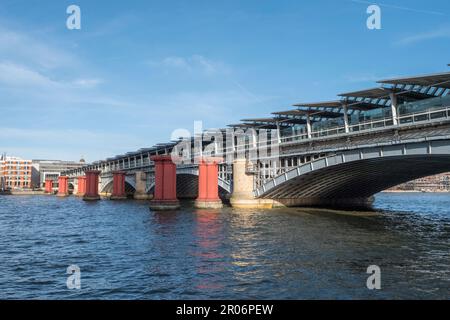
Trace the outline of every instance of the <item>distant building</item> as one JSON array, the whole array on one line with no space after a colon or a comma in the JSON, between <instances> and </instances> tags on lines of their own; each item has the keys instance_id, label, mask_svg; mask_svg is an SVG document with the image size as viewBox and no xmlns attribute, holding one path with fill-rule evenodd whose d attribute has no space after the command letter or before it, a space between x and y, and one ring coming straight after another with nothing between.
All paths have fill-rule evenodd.
<instances>
[{"instance_id":1,"label":"distant building","mask_svg":"<svg viewBox=\"0 0 450 320\"><path fill-rule=\"evenodd\" d=\"M26 160L16 157L10 157L3 154L0 158L0 190L15 189L28 189L33 188L32 181L32 171L33 169L31 160Z\"/></svg>"},{"instance_id":2,"label":"distant building","mask_svg":"<svg viewBox=\"0 0 450 320\"><path fill-rule=\"evenodd\" d=\"M443 174L438 174L438 175L421 178L396 186L387 191L411 191L434 192L450 192L450 173L445 173Z\"/></svg>"},{"instance_id":3,"label":"distant building","mask_svg":"<svg viewBox=\"0 0 450 320\"><path fill-rule=\"evenodd\" d=\"M34 185L40 187L44 187L45 179L52 179L56 183L61 172L72 169L76 169L86 165L85 161L86 160L82 159L78 162L72 161L50 160L32 160L34 170L32 180Z\"/></svg>"}]
</instances>

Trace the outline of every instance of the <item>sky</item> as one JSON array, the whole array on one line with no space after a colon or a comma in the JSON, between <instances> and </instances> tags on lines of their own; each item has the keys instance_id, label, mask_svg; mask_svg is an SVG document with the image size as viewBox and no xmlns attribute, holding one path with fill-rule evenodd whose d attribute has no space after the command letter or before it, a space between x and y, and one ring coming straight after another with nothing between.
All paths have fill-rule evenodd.
<instances>
[{"instance_id":1,"label":"sky","mask_svg":"<svg viewBox=\"0 0 450 320\"><path fill-rule=\"evenodd\" d=\"M145 0L112 1L100 0L0 0L0 152L28 159L51 159L96 161L170 140L174 129L185 129L193 133L194 121L202 121L204 128L221 128L247 117L267 117L271 112L289 110L295 103L335 100L337 94L376 86L375 81L392 77L450 71L450 2L446 0L425 1L413 0L385 0L378 2L351 0L226 0L153 1ZM81 8L81 30L70 30L66 27L67 7L74 4ZM381 9L381 30L367 29L367 7L376 3Z\"/></svg>"}]
</instances>

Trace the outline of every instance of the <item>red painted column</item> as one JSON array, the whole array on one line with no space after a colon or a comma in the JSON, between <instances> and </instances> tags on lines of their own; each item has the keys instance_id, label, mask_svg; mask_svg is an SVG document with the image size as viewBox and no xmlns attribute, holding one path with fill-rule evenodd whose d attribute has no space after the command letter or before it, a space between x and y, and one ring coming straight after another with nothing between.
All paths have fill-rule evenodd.
<instances>
[{"instance_id":1,"label":"red painted column","mask_svg":"<svg viewBox=\"0 0 450 320\"><path fill-rule=\"evenodd\" d=\"M45 193L49 193L49 194L53 193L53 180L51 179L46 179L45 182Z\"/></svg>"},{"instance_id":2,"label":"red painted column","mask_svg":"<svg viewBox=\"0 0 450 320\"><path fill-rule=\"evenodd\" d=\"M207 197L208 174L208 169L207 164L202 158L199 162L198 167L199 172L198 179L198 195L197 199L206 199Z\"/></svg>"},{"instance_id":3,"label":"red painted column","mask_svg":"<svg viewBox=\"0 0 450 320\"><path fill-rule=\"evenodd\" d=\"M150 203L150 208L153 210L174 210L179 208L179 202L177 198L176 191L176 164L174 164L170 155L163 155L159 156L154 156L150 159L154 162L155 168L155 182L154 197Z\"/></svg>"},{"instance_id":4,"label":"red painted column","mask_svg":"<svg viewBox=\"0 0 450 320\"><path fill-rule=\"evenodd\" d=\"M86 191L86 176L80 176L76 179L78 179L78 188L76 196L80 196L83 197L85 195Z\"/></svg>"},{"instance_id":5,"label":"red painted column","mask_svg":"<svg viewBox=\"0 0 450 320\"><path fill-rule=\"evenodd\" d=\"M196 198L195 206L198 208L222 208L223 205L218 193L218 165L222 160L222 158L216 158L212 157L210 158L202 158L199 162L199 186L198 188L199 192L197 200Z\"/></svg>"},{"instance_id":6,"label":"red painted column","mask_svg":"<svg viewBox=\"0 0 450 320\"><path fill-rule=\"evenodd\" d=\"M68 177L66 176L59 176L58 179L58 191L57 196L60 197L65 197L69 195L68 184Z\"/></svg>"},{"instance_id":7,"label":"red painted column","mask_svg":"<svg viewBox=\"0 0 450 320\"><path fill-rule=\"evenodd\" d=\"M113 173L113 191L110 199L113 200L119 200L126 199L125 182L125 177L126 173L121 171L116 171L114 172Z\"/></svg>"},{"instance_id":8,"label":"red painted column","mask_svg":"<svg viewBox=\"0 0 450 320\"><path fill-rule=\"evenodd\" d=\"M98 193L98 189L99 177L100 171L92 170L88 171L85 171L86 177L86 191L84 197L83 195L83 200L90 201L97 200L101 199Z\"/></svg>"}]
</instances>

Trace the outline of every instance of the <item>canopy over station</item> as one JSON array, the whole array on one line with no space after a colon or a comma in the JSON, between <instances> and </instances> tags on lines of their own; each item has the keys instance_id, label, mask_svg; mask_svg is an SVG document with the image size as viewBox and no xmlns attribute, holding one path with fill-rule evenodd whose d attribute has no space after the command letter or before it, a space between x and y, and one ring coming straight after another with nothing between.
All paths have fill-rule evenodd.
<instances>
[{"instance_id":1,"label":"canopy over station","mask_svg":"<svg viewBox=\"0 0 450 320\"><path fill-rule=\"evenodd\" d=\"M244 119L239 124L229 125L229 127L238 128L273 129L277 130L298 125L305 125L308 137L312 137L312 124L321 121L329 121L343 118L345 132L349 132L349 116L357 112L365 114L370 113L374 110L389 108L393 124L397 125L399 121L399 105L406 111L429 107L439 106L445 103L440 100L435 100L449 95L450 89L450 72L443 73L391 79L378 81L379 87L338 94L339 100L309 103L300 103L292 105L297 109L273 112L274 117L266 118Z\"/></svg>"}]
</instances>

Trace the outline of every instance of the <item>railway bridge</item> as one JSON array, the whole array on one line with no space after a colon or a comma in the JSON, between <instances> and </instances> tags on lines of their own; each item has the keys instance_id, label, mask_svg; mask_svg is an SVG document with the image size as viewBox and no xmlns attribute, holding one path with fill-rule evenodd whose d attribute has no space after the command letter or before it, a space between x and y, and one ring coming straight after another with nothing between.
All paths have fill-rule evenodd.
<instances>
[{"instance_id":1,"label":"railway bridge","mask_svg":"<svg viewBox=\"0 0 450 320\"><path fill-rule=\"evenodd\" d=\"M281 206L367 206L374 194L399 184L422 177L450 171L450 72L428 75L382 80L374 88L341 94L333 101L296 104L291 110L274 112L270 117L245 119L226 128L206 130L198 134L92 163L84 167L64 172L61 177L59 194L65 196L70 190L88 200L97 199L101 195L115 199L130 197L138 199L151 199L153 209L174 209L178 207L178 198L197 199L196 205L200 207L219 207L225 200L235 207L255 208Z\"/></svg>"}]
</instances>

